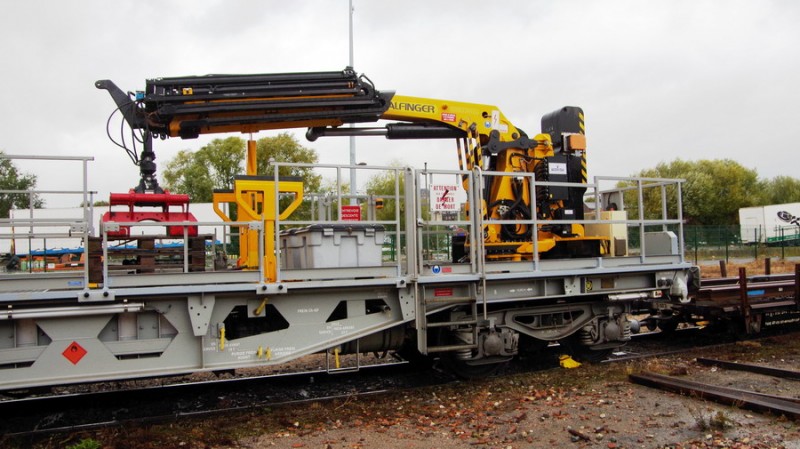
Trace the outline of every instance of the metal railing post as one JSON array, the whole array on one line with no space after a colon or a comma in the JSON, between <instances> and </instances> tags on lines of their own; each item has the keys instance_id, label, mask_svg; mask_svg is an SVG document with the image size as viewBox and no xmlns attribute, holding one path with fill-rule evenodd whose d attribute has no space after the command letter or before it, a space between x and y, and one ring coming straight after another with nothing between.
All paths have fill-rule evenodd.
<instances>
[{"instance_id":1,"label":"metal railing post","mask_svg":"<svg viewBox=\"0 0 800 449\"><path fill-rule=\"evenodd\" d=\"M183 270L184 274L189 272L189 249L188 230L188 226L183 226L183 251L184 255L183 260L183 266L184 264ZM162 244L163 246L163 241Z\"/></svg>"}]
</instances>

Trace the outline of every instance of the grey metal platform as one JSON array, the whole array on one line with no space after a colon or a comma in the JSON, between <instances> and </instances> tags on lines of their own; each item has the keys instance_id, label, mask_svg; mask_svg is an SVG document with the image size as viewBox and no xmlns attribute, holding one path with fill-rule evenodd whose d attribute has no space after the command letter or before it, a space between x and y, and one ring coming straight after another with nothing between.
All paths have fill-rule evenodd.
<instances>
[{"instance_id":1,"label":"grey metal platform","mask_svg":"<svg viewBox=\"0 0 800 449\"><path fill-rule=\"evenodd\" d=\"M337 354L396 349L413 333L419 350L430 354L445 348L476 349L479 328L496 330L506 338L523 333L547 340L561 339L585 327L627 313L632 301L660 298L665 291L676 302L687 300L683 292L691 267L679 250L643 246L638 254L575 259L511 261L485 261L481 255L462 263L446 262L426 245L425 236L451 233L446 222L426 218L419 203L423 200L420 178L438 175L475 177L489 175L456 171L420 171L390 167L333 167L337 170L393 171L404 178L405 188L396 187L405 212L397 206L393 220L367 222L388 228L386 240L395 257L391 261L381 252L379 265L277 269L277 280L267 281L263 265L255 269L215 269L211 263L203 273L184 270L139 274L104 270L104 283L90 283L87 272L0 273L0 391L49 385L277 365L321 350ZM621 224L639 232L642 243L650 233L682 247L682 216L647 219L641 215L631 220L584 220L585 224L606 225ZM442 327L470 329L463 342L451 346L429 344L428 333ZM487 224L479 215L452 225L468 230L470 252L482 255L483 242L473 236ZM567 316L570 321L557 328L545 328L536 321ZM597 181L588 185L599 198L621 196L619 189L601 191ZM277 230L310 224L298 221L278 221ZM635 180L662 187L668 180ZM93 226L82 223L87 237ZM337 221L315 220L319 223L342 224ZM233 228L247 223L227 224ZM99 238L107 231L99 228Z\"/></svg>"}]
</instances>

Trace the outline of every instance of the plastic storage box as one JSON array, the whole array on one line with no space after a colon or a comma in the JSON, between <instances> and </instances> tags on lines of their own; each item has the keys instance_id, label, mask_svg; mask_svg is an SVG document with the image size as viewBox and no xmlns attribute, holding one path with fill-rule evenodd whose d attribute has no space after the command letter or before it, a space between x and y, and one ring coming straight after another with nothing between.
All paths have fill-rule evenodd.
<instances>
[{"instance_id":1,"label":"plastic storage box","mask_svg":"<svg viewBox=\"0 0 800 449\"><path fill-rule=\"evenodd\" d=\"M382 247L385 233L384 227L379 225L345 224L318 224L300 228L291 229L281 233L281 247L282 253L281 266L285 269L334 268L380 266L382 262Z\"/></svg>"}]
</instances>

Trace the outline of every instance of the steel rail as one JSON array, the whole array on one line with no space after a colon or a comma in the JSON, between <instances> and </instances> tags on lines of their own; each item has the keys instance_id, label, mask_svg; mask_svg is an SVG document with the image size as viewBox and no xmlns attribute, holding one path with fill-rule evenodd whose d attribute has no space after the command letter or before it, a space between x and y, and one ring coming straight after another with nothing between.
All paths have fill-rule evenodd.
<instances>
[{"instance_id":1,"label":"steel rail","mask_svg":"<svg viewBox=\"0 0 800 449\"><path fill-rule=\"evenodd\" d=\"M791 401L783 398L761 395L748 391L711 385L648 372L637 374L630 374L629 378L631 382L641 385L673 392L697 397L758 412L766 412L789 416L795 419L800 418L800 404Z\"/></svg>"},{"instance_id":2,"label":"steel rail","mask_svg":"<svg viewBox=\"0 0 800 449\"><path fill-rule=\"evenodd\" d=\"M151 407L152 403L183 397L200 397L213 389L223 389L227 392L246 391L265 388L265 382L287 382L302 389L304 385L314 384L314 376L327 374L325 370L312 370L299 372L182 383L121 390L74 393L62 395L33 397L0 401L0 415L28 418L44 410L53 415L68 410L114 407L114 404L143 409ZM269 395L260 395L256 398L243 398L244 404L227 407L204 406L196 410L175 409L151 415L130 416L118 418L111 412L111 418L49 427L36 424L35 428L25 428L26 424L4 422L0 429L0 436L18 438L87 430L137 423L147 423L166 422L184 417L199 417L253 409L265 406L273 407L377 394L389 392L385 388L369 389L373 384L369 384L364 389L356 391L349 390L340 394L311 395L302 399L277 399ZM400 361L361 367L361 372L373 378L382 378L381 373L409 366L408 362ZM326 380L317 379L321 384L332 383L339 373L331 372ZM427 376L424 380L427 385L441 383L436 376ZM282 392L286 392L286 385L275 384ZM130 405L137 400L143 403L135 405Z\"/></svg>"},{"instance_id":3,"label":"steel rail","mask_svg":"<svg viewBox=\"0 0 800 449\"><path fill-rule=\"evenodd\" d=\"M767 375L777 377L796 380L800 380L800 371L777 368L751 364L727 361L699 357L695 360L701 364L707 366L716 366L727 369L735 370Z\"/></svg>"},{"instance_id":4,"label":"steel rail","mask_svg":"<svg viewBox=\"0 0 800 449\"><path fill-rule=\"evenodd\" d=\"M153 424L169 422L181 418L199 418L252 410L267 405L271 407L280 407L317 402L324 402L355 397L363 397L384 394L391 391L383 389L358 392L353 392L305 399L270 402L265 400L252 402L244 405L222 408L178 412L153 416L120 419L48 428L38 428L33 430L7 433L3 437L13 438L39 436L100 429L114 426L121 427L127 424Z\"/></svg>"}]
</instances>

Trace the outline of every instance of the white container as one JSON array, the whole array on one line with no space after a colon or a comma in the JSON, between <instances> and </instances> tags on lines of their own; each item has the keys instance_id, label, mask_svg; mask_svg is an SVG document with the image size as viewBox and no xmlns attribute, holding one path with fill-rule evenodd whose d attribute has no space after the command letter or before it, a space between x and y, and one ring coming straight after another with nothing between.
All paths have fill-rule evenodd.
<instances>
[{"instance_id":1,"label":"white container","mask_svg":"<svg viewBox=\"0 0 800 449\"><path fill-rule=\"evenodd\" d=\"M383 226L356 224L319 224L306 227L287 230L281 233L282 268L290 269L336 268L380 266L385 232Z\"/></svg>"},{"instance_id":2,"label":"white container","mask_svg":"<svg viewBox=\"0 0 800 449\"><path fill-rule=\"evenodd\" d=\"M784 241L792 244L800 240L800 203L787 203L789 204L760 206L739 209L739 218L741 231L741 239L743 243L754 243L779 244Z\"/></svg>"}]
</instances>

